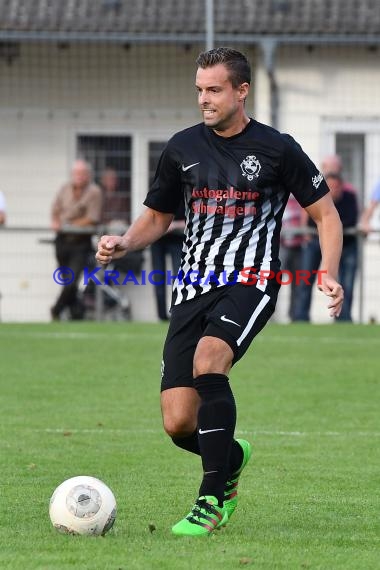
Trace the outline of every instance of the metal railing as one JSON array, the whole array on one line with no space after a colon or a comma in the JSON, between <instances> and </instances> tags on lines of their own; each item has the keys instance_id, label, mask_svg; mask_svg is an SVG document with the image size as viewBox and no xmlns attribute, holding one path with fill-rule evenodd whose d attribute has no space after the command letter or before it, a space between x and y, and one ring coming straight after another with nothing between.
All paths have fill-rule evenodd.
<instances>
[{"instance_id":1,"label":"metal railing","mask_svg":"<svg viewBox=\"0 0 380 570\"><path fill-rule=\"evenodd\" d=\"M358 320L361 323L365 322L366 283L366 279L374 279L376 283L379 276L380 279L380 263L371 263L369 269L365 269L365 257L367 237L361 232L359 228L354 228L343 231L345 235L356 235L358 240L358 267L356 281L356 292ZM2 226L0 229L0 239L6 235L25 234L35 234L37 239L35 243L36 247L34 253L38 256L37 244L53 244L55 239L56 232L47 227L9 226ZM62 228L61 233L74 233L86 235L99 236L106 234L122 234L126 227L120 227L119 233L113 224L111 227L102 225L89 228L83 228L76 226L66 226ZM104 284L103 273L104 269L100 269L98 273L99 279L102 284L95 287L95 319L100 321L104 319L104 298L103 293L107 285ZM303 235L315 235L317 230L307 227L298 227L300 228L282 229L282 235L288 237ZM379 297L373 305L380 309L380 292ZM380 230L373 230L370 235L380 236ZM2 279L0 270L0 292L2 288ZM380 258L380 246L374 251L379 252L378 257ZM2 297L0 293L0 300L5 301ZM374 288L374 290L380 291L378 287Z\"/></svg>"}]
</instances>

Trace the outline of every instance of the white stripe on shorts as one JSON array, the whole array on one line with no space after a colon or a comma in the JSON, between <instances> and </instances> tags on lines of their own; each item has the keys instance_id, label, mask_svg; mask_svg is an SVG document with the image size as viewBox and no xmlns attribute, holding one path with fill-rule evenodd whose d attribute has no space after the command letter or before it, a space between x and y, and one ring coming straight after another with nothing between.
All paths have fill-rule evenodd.
<instances>
[{"instance_id":1,"label":"white stripe on shorts","mask_svg":"<svg viewBox=\"0 0 380 570\"><path fill-rule=\"evenodd\" d=\"M257 318L264 308L269 301L270 300L270 296L266 294L265 294L253 313L250 318L246 326L241 335L237 340L237 344L239 347L252 328Z\"/></svg>"}]
</instances>

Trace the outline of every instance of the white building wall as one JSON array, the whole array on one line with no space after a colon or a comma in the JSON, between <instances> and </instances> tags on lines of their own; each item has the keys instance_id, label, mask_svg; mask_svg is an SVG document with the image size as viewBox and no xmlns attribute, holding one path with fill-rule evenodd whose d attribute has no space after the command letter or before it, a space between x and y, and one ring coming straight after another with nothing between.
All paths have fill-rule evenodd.
<instances>
[{"instance_id":1,"label":"white building wall","mask_svg":"<svg viewBox=\"0 0 380 570\"><path fill-rule=\"evenodd\" d=\"M83 45L60 49L55 44L22 46L21 57L9 65L0 60L1 87L0 92L0 152L1 190L6 194L8 205L8 226L48 227L51 203L58 188L66 180L71 163L75 156L76 134L126 134L132 137L132 209L134 218L138 215L147 189L148 171L148 144L150 140L165 140L174 132L200 120L196 105L194 83L195 59L199 49L168 46L133 46L129 49L114 45ZM282 48L277 55L277 74L280 92L280 130L291 132L315 161L319 161L324 151L326 120L350 115L379 117L380 70L373 53L364 52L318 49L311 53L301 48ZM58 293L58 286L52 281L52 272L56 265L52 246L39 241L53 235L42 231L25 234L1 231L0 236L2 262L0 270L1 320L36 321L49 319L49 309ZM258 64L247 106L248 112L264 122L269 122L269 91L265 70ZM154 320L156 316L153 298L153 287L131 288L128 293L133 303L133 317L139 320ZM313 306L313 316L317 321L326 320L326 312L319 302ZM372 294L365 314L380 314L378 308L371 306ZM367 180L368 188L376 175L376 168L371 161L372 178ZM379 144L374 131L372 143L373 149ZM368 265L373 273L375 265L370 257ZM255 53L249 50L250 59L256 63Z\"/></svg>"},{"instance_id":2,"label":"white building wall","mask_svg":"<svg viewBox=\"0 0 380 570\"><path fill-rule=\"evenodd\" d=\"M316 47L311 51L305 47L295 46L279 47L276 56L276 75L279 91L279 129L283 132L288 132L294 136L313 160L319 164L323 156L335 151L334 141L336 132L366 133L365 150L365 187L359 190L364 191L365 203L368 203L373 186L380 177L380 74L379 56L377 51L370 51L364 47ZM380 282L380 255L379 234L366 242L364 249L364 321L374 318L380 320L380 297L375 284ZM326 299L316 290L313 299L311 317L314 322L327 322ZM288 292L284 286L280 299L279 318L285 318ZM352 315L356 321L359 317L358 288L357 286ZM265 73L261 66L258 76L258 83L265 83L264 79ZM267 107L264 102L263 115L267 114ZM380 224L375 222L375 226L380 228ZM264 92L268 89L265 85Z\"/></svg>"},{"instance_id":3,"label":"white building wall","mask_svg":"<svg viewBox=\"0 0 380 570\"><path fill-rule=\"evenodd\" d=\"M142 116L132 117L127 121L119 114L113 112L100 123L96 112L85 111L75 119L64 112L55 113L53 118L47 118L44 112L30 110L20 119L13 117L11 112L0 113L0 120L8 135L0 138L0 166L2 174L2 188L7 197L9 230L16 226L48 228L50 223L50 206L58 189L67 178L71 162L75 156L75 138L77 133L115 134L120 133L131 134L133 143L132 183L133 191L132 211L135 218L141 212L143 200L147 191L148 169L148 142L153 139L165 140L176 130L185 127L185 121L173 122L173 129L163 128L160 119L146 118ZM53 282L52 273L57 265L52 244L41 243L41 239L53 238L53 233L44 231L28 233L4 230L0 230L0 245L2 253L2 267L0 271L0 288L2 299L0 314L3 321L33 321L48 320L50 316L49 309L59 291L59 286ZM133 318L137 320L155 320L156 316L153 294L153 286L137 287L130 285L127 292L133 307ZM148 272L150 267L150 256L147 250L145 257Z\"/></svg>"},{"instance_id":4,"label":"white building wall","mask_svg":"<svg viewBox=\"0 0 380 570\"><path fill-rule=\"evenodd\" d=\"M134 46L127 50L120 46L75 45L61 50L55 45L34 44L21 46L20 58L8 66L0 62L3 87L0 91L0 167L2 175L2 189L6 195L8 207L8 227L23 226L48 227L50 222L50 207L56 192L66 179L76 151L76 135L81 134L125 134L132 136L132 210L134 219L141 211L148 183L148 145L150 140L166 140L176 131L198 121L194 83L194 60L198 52L161 46ZM5 230L0 233L0 244L2 252L2 267L0 271L0 289L2 297L0 312L2 321L37 321L50 319L49 309L60 291L51 276L56 265L52 244L41 243L41 239L53 238L52 232L12 232ZM153 286L139 287L131 285L126 288L132 304L133 318L139 320L156 320ZM149 251L145 255L147 272L151 268Z\"/></svg>"},{"instance_id":5,"label":"white building wall","mask_svg":"<svg viewBox=\"0 0 380 570\"><path fill-rule=\"evenodd\" d=\"M310 51L305 47L295 46L279 48L276 59L277 65L276 73L280 92L280 129L295 134L310 155L318 162L326 150L322 127L327 118L350 121L354 118L361 119L365 117L380 120L380 74L379 57L377 53L369 51L364 47L317 47Z\"/></svg>"}]
</instances>

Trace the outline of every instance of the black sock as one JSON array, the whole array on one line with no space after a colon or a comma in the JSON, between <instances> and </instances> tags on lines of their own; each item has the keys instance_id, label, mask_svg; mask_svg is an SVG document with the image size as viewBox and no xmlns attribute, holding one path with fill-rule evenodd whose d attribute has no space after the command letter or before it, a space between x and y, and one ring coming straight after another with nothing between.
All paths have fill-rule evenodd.
<instances>
[{"instance_id":1,"label":"black sock","mask_svg":"<svg viewBox=\"0 0 380 570\"><path fill-rule=\"evenodd\" d=\"M198 436L198 432L194 431L191 435L183 437L173 437L171 438L174 444L182 449L198 455L202 454L200 452ZM229 469L229 473L228 477L236 472L241 467L243 459L243 452L242 448L238 442L234 439L232 443L230 455Z\"/></svg>"},{"instance_id":2,"label":"black sock","mask_svg":"<svg viewBox=\"0 0 380 570\"><path fill-rule=\"evenodd\" d=\"M230 455L229 467L229 471L228 478L237 471L239 470L242 464L244 456L243 450L240 444L234 439L232 443Z\"/></svg>"},{"instance_id":3,"label":"black sock","mask_svg":"<svg viewBox=\"0 0 380 570\"><path fill-rule=\"evenodd\" d=\"M194 431L191 435L183 437L172 437L172 440L175 445L183 449L195 454L200 455L200 452L197 431Z\"/></svg>"},{"instance_id":4,"label":"black sock","mask_svg":"<svg viewBox=\"0 0 380 570\"><path fill-rule=\"evenodd\" d=\"M198 437L204 473L198 496L211 495L217 498L219 506L223 505L225 483L230 473L230 457L236 420L236 408L234 398L226 375L211 373L201 375L194 379L194 385L201 399L198 415Z\"/></svg>"}]
</instances>

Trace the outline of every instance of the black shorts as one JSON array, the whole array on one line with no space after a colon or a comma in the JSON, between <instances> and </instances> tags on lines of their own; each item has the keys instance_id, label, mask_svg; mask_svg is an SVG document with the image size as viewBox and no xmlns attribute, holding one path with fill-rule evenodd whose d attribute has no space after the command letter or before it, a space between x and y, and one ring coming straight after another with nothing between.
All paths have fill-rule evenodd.
<instances>
[{"instance_id":1,"label":"black shorts","mask_svg":"<svg viewBox=\"0 0 380 570\"><path fill-rule=\"evenodd\" d=\"M230 346L234 353L233 364L237 362L244 354L255 337L263 328L275 310L279 286L276 282L268 281L265 293L256 287L239 284L219 288L194 299L172 307L170 324L163 352L161 391L176 387L193 387L193 358L199 340L204 336L212 336L222 339Z\"/></svg>"}]
</instances>

